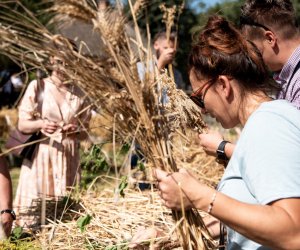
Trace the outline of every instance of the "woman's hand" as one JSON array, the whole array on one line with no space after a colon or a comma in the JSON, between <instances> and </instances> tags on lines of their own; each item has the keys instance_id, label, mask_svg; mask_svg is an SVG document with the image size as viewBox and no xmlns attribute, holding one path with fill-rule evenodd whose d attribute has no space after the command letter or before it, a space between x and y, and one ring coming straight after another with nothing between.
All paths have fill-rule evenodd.
<instances>
[{"instance_id":1,"label":"woman's hand","mask_svg":"<svg viewBox=\"0 0 300 250\"><path fill-rule=\"evenodd\" d=\"M67 124L63 126L62 131L65 132L73 132L77 130L78 128L79 127L75 124Z\"/></svg>"},{"instance_id":2,"label":"woman's hand","mask_svg":"<svg viewBox=\"0 0 300 250\"><path fill-rule=\"evenodd\" d=\"M160 191L160 196L164 201L166 207L174 209L188 209L193 207L196 208L201 209L206 211L210 202L210 197L212 196L213 190L207 186L202 184L193 176L185 169L180 169L179 172L168 174L167 172L157 169L154 173L158 181L158 187Z\"/></svg>"},{"instance_id":3,"label":"woman's hand","mask_svg":"<svg viewBox=\"0 0 300 250\"><path fill-rule=\"evenodd\" d=\"M158 238L165 237L167 236L159 229L155 227L151 227L146 229L145 227L139 227L137 230L137 231L131 240L129 245L129 249L144 249L143 245L144 246L148 244L145 243L148 243ZM160 249L162 248L158 245L160 244L154 244L151 246L153 250L156 249Z\"/></svg>"},{"instance_id":4,"label":"woman's hand","mask_svg":"<svg viewBox=\"0 0 300 250\"><path fill-rule=\"evenodd\" d=\"M41 131L49 134L54 134L52 133L56 132L59 127L59 126L56 122L50 121L46 119L42 120L40 121L42 121L41 126Z\"/></svg>"},{"instance_id":5,"label":"woman's hand","mask_svg":"<svg viewBox=\"0 0 300 250\"><path fill-rule=\"evenodd\" d=\"M214 131L208 131L210 132L206 133L199 134L200 144L203 148L204 151L209 155L216 156L216 152L218 148L218 147L223 140L223 139L222 135L218 132Z\"/></svg>"}]
</instances>

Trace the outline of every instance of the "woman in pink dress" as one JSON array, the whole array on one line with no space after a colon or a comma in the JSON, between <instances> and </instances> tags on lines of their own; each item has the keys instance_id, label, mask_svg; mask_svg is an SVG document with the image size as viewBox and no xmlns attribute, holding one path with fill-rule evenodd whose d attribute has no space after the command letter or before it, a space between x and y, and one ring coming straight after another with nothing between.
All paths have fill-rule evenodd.
<instances>
[{"instance_id":1,"label":"woman in pink dress","mask_svg":"<svg viewBox=\"0 0 300 250\"><path fill-rule=\"evenodd\" d=\"M26 133L32 133L37 131L41 131L43 141L38 143L32 158L32 161L24 160L22 166L14 204L17 216L17 225L27 228L38 229L41 223L40 214L29 212L36 206L40 207L40 200L50 198L55 200L59 197L65 196L69 188L79 183L81 174L79 162L79 142L87 137L86 131L90 118L90 111L88 101L81 90L74 85L65 83L64 62L58 58L54 57L50 59L53 66L53 70L50 76L39 81L34 80L29 84L19 107L19 116L18 127L21 132Z\"/></svg>"}]
</instances>

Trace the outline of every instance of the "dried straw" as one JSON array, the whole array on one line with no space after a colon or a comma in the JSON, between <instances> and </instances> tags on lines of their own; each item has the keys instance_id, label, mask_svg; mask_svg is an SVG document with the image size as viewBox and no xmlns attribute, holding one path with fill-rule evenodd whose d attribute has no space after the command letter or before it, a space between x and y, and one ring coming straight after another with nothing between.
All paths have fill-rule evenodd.
<instances>
[{"instance_id":1,"label":"dried straw","mask_svg":"<svg viewBox=\"0 0 300 250\"><path fill-rule=\"evenodd\" d=\"M158 228L164 232L163 236L154 238L144 244L154 246L158 249L182 249L175 230L178 224L174 225L171 212L163 206L156 190L156 189L141 192L139 189L127 189L125 192L125 198L121 198L116 199L113 190L113 186L114 178L107 176L100 176L89 187L87 193L73 193L74 203L72 207L70 202L66 211L62 211L62 205L56 206L56 214L65 214L62 218L55 216L59 219L54 220L54 203L51 205L53 210L48 212L48 217L47 234L36 235L42 247L49 249L83 249L88 247L96 249L126 249L134 234L138 231L140 226L148 228L154 227ZM223 172L223 168L215 162L214 157L206 158L204 151L199 151L196 144L192 143L191 147L184 149L186 157L183 161L193 163L193 165L198 166L198 178L202 179L202 175L211 176L211 179L207 178L206 183L209 185L214 186L218 181ZM92 216L91 223L87 225L85 231L81 233L77 223L78 218L88 214ZM98 190L97 185L103 186L101 192L93 190ZM80 202L76 203L76 197L80 197ZM200 215L205 218L206 213L201 212Z\"/></svg>"},{"instance_id":2,"label":"dried straw","mask_svg":"<svg viewBox=\"0 0 300 250\"><path fill-rule=\"evenodd\" d=\"M32 14L23 15L9 7L6 2L0 3L0 50L16 61L20 60L36 68L42 68L48 71L51 67L46 60L50 55L62 58L66 64L65 72L71 80L80 87L93 102L94 106L102 110L113 118L115 131L122 138L138 142L147 161L153 167L158 167L170 172L177 171L177 166L182 164L181 158L174 154L174 139L178 136L184 139L188 128L196 129L200 133L205 125L201 118L200 111L181 90L177 90L173 79L168 76L168 72L157 74L156 64L152 65L156 70L149 70L142 81L139 77L137 69L138 60L143 62L146 69L150 69L150 63L153 59L152 51L144 47L135 14L136 12L129 0L134 21L135 37L129 37L126 28L127 21L124 15L112 9L105 11L97 10L92 1L84 0L77 1L73 0L53 0L53 6L48 10L57 15L55 21L63 22L70 17L82 20L93 24L95 31L99 33L104 44L104 49L109 56L105 59L96 59L72 50L72 46L66 38L60 35L54 35L39 23ZM209 234L198 211L192 209L187 211L173 212L183 249L213 249L217 247ZM161 100L167 88L169 101L166 105ZM22 7L21 2L16 3Z\"/></svg>"}]
</instances>

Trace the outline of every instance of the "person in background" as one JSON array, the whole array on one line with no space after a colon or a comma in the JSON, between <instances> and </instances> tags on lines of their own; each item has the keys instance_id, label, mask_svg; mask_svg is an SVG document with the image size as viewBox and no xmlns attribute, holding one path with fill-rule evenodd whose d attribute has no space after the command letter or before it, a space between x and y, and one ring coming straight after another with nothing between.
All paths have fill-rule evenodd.
<instances>
[{"instance_id":1,"label":"person in background","mask_svg":"<svg viewBox=\"0 0 300 250\"><path fill-rule=\"evenodd\" d=\"M282 88L280 92L276 95L276 99L286 99L300 110L300 32L296 18L296 14L291 0L246 0L241 9L240 23L242 32L246 38L254 43L261 53L265 63L272 72L274 80L278 82ZM220 133L212 131L208 133L199 135L200 140L200 144L208 154L216 156L220 159L226 159L230 158L234 149L235 145L224 140Z\"/></svg>"},{"instance_id":2,"label":"person in background","mask_svg":"<svg viewBox=\"0 0 300 250\"><path fill-rule=\"evenodd\" d=\"M177 49L177 45L175 43L176 38L176 34L174 32L170 34L169 41L167 40L167 36L166 32L162 31L161 31L154 36L153 42L153 46L156 53L158 70L160 71L168 67L169 63L173 66L174 78L177 88L181 89L185 89L185 84L183 81L182 75L180 71L176 69L177 68L173 65Z\"/></svg>"},{"instance_id":3,"label":"person in background","mask_svg":"<svg viewBox=\"0 0 300 250\"><path fill-rule=\"evenodd\" d=\"M185 89L185 84L183 80L181 72L174 67L174 61L177 49L177 46L175 45L176 35L174 32L170 34L169 41L168 41L166 31L162 31L157 33L154 37L153 42L153 46L155 53L156 59L157 59L155 63L159 72L160 72L165 69L168 69L168 65L171 64L173 68L174 78L177 88L181 89ZM147 68L142 62L138 62L137 66L140 79L144 79L144 77L146 73L146 68ZM153 67L151 66L152 64L150 63L149 71L153 71Z\"/></svg>"},{"instance_id":4,"label":"person in background","mask_svg":"<svg viewBox=\"0 0 300 250\"><path fill-rule=\"evenodd\" d=\"M154 37L153 42L153 48L155 52L156 59L155 61L158 71L160 72L165 69L169 70L167 65L171 64L173 69L174 76L174 80L177 88L181 89L185 89L185 85L181 73L173 65L177 49L175 43L176 37L176 33L171 33L168 41L167 36L166 31L162 31L157 33ZM135 169L139 162L143 160L143 154L140 149L139 145L135 144L135 152L131 158L131 169ZM147 72L147 65L143 62L138 62L137 66L139 78L143 81ZM162 94L161 103L164 104L168 103L167 89L162 89ZM148 71L153 72L153 61L150 61L148 67ZM150 188L150 185L145 183L141 183L140 186L145 186L146 188ZM143 172L142 176L145 177Z\"/></svg>"},{"instance_id":5,"label":"person in background","mask_svg":"<svg viewBox=\"0 0 300 250\"><path fill-rule=\"evenodd\" d=\"M0 158L0 214L1 218L0 229L0 240L2 240L9 236L11 232L12 224L16 217L15 213L12 209L12 186L10 174L4 157L2 155Z\"/></svg>"},{"instance_id":6,"label":"person in background","mask_svg":"<svg viewBox=\"0 0 300 250\"><path fill-rule=\"evenodd\" d=\"M182 206L186 209L195 208L206 212L221 221L227 228L227 249L300 249L300 150L300 111L287 100L273 100L267 93L275 93L281 88L269 77L269 73L263 62L261 55L255 46L244 38L242 34L225 19L219 16L211 16L191 50L189 59L190 71L190 79L193 90L191 98L204 112L215 118L224 128L229 129L241 124L243 129L235 149L222 178L216 190L201 183L186 170L182 169L175 173L168 173L158 169L155 172L161 197L167 207L180 210Z\"/></svg>"},{"instance_id":7,"label":"person in background","mask_svg":"<svg viewBox=\"0 0 300 250\"><path fill-rule=\"evenodd\" d=\"M97 3L98 10L105 11L109 6L110 8L110 4L109 0L98 0Z\"/></svg>"},{"instance_id":8,"label":"person in background","mask_svg":"<svg viewBox=\"0 0 300 250\"><path fill-rule=\"evenodd\" d=\"M53 55L50 60L53 70L49 76L38 81L34 80L30 82L20 104L19 109L18 129L24 133L33 133L41 130L43 141L37 144L32 161L24 160L22 166L14 204L17 217L16 225L27 228L38 229L41 223L39 216L34 216L29 212L35 201L44 197L54 199L64 196L70 188L79 183L81 175L80 167L79 150L80 140L87 138L87 130L90 118L89 103L83 92L75 85L67 79L65 63L63 59Z\"/></svg>"}]
</instances>

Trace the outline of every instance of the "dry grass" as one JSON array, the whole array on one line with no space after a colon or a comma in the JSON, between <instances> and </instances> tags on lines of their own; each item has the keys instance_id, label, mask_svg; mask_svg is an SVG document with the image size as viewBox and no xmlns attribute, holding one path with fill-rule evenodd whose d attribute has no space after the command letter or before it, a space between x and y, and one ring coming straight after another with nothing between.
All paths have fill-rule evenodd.
<instances>
[{"instance_id":1,"label":"dry grass","mask_svg":"<svg viewBox=\"0 0 300 250\"><path fill-rule=\"evenodd\" d=\"M0 112L0 128L1 138L6 139L11 128L15 127L17 123L18 116L17 111L16 109L1 109Z\"/></svg>"},{"instance_id":2,"label":"dry grass","mask_svg":"<svg viewBox=\"0 0 300 250\"><path fill-rule=\"evenodd\" d=\"M16 61L20 61L25 66L24 62L34 68L41 68L48 72L52 67L49 63L48 58L54 55L64 60L67 66L63 69L70 80L84 91L95 107L107 116L112 123L113 152L118 139L132 143L138 142L147 161L149 167L159 167L169 172L177 171L178 166L188 168L194 165L194 161L190 161L187 155L191 150L191 142L187 135L191 129L201 132L205 126L198 108L187 96L184 92L176 89L174 81L167 71L159 74L156 65L153 65L154 69L149 71L150 65L154 60L150 47L143 44L136 17L137 12L130 2L134 24L135 36L129 36L126 28L128 24L124 14L119 10L97 11L93 1L87 0L76 1L72 0L53 0L53 6L50 11L57 15L55 20L63 23L73 18L92 23L95 31L99 33L104 45L107 58L96 58L81 54L81 44L78 52L73 50L69 41L63 36L53 34L38 22L32 14L28 12L26 17L4 3L0 3L0 51L9 56ZM172 213L183 249L211 249L217 247L208 232L198 211L193 210L183 212ZM142 62L148 70L143 80L138 77L137 62ZM64 244L70 248L69 244L77 244L90 238L85 237ZM169 101L166 105L161 100L167 88ZM204 181L211 181L206 171L202 176ZM116 186L118 186L120 174L116 169ZM175 145L180 142L180 151ZM61 226L72 229L68 224ZM91 209L97 210L94 203ZM112 225L115 220L109 220ZM196 157L196 153L189 158ZM143 212L150 212L147 208ZM22 7L20 1L16 2ZM152 213L151 218L155 219ZM100 218L98 223L102 222Z\"/></svg>"},{"instance_id":3,"label":"dry grass","mask_svg":"<svg viewBox=\"0 0 300 250\"><path fill-rule=\"evenodd\" d=\"M128 244L140 226L148 228L154 227L159 228L166 234L162 237L153 238L144 244L149 245L156 245L157 249L184 249L180 245L176 231L176 224L174 224L171 211L164 207L154 185L151 190L141 191L139 189L127 188L125 191L125 197L116 196L115 189L115 177L99 176L97 180L89 187L87 192L80 194L80 202L79 211L72 210L67 212L73 218L70 222L53 221L47 226L47 230L37 236L41 245L47 247L47 249L82 249L86 248L95 249L127 249ZM216 185L224 171L223 166L217 164L214 157L207 157L205 153L198 149L197 144L193 142L193 146L187 149L185 160L189 166L193 166L192 170L200 180L212 186ZM93 216L92 220L90 224L86 226L86 231L82 233L76 223L78 217L83 216L88 214ZM104 187L99 193L98 185ZM205 217L206 213L200 212L201 216ZM92 190L98 190L97 192Z\"/></svg>"}]
</instances>

